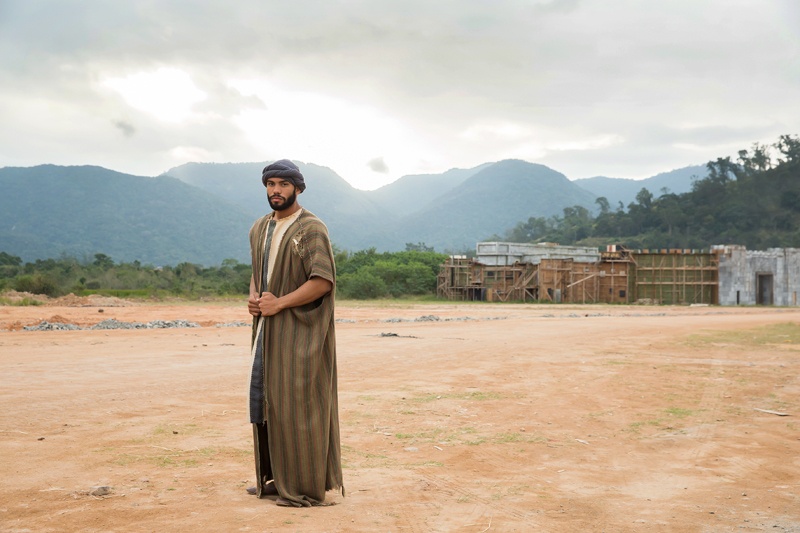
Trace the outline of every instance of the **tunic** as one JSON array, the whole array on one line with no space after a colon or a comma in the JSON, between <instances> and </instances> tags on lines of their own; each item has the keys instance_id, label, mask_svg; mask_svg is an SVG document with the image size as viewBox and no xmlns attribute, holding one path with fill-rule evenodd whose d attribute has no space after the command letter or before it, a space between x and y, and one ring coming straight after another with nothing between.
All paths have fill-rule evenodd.
<instances>
[{"instance_id":1,"label":"tunic","mask_svg":"<svg viewBox=\"0 0 800 533\"><path fill-rule=\"evenodd\" d=\"M326 490L343 489L338 414L338 396L334 317L334 290L315 301L305 305L286 309L275 315L263 319L262 336L258 334L259 317L253 319L252 340L259 353L262 373L260 385L254 373L254 383L262 386L261 424L254 420L254 441L257 477L257 494L261 497L265 482L272 478L281 498L296 506L322 505ZM309 211L303 210L281 239L267 287L261 287L266 231L273 214L258 219L250 230L253 275L258 293L270 292L280 297L295 290L312 277L320 277L335 284L335 269L332 249L325 224Z\"/></svg>"}]
</instances>

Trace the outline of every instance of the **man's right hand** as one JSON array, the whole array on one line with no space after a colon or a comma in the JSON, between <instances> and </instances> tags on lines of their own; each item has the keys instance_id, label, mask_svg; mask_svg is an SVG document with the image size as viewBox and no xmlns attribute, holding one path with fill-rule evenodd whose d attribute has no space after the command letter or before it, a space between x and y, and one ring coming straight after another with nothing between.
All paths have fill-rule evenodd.
<instances>
[{"instance_id":1,"label":"man's right hand","mask_svg":"<svg viewBox=\"0 0 800 533\"><path fill-rule=\"evenodd\" d=\"M248 300L248 311L251 315L258 318L261 314L258 303L258 293L250 293Z\"/></svg>"}]
</instances>

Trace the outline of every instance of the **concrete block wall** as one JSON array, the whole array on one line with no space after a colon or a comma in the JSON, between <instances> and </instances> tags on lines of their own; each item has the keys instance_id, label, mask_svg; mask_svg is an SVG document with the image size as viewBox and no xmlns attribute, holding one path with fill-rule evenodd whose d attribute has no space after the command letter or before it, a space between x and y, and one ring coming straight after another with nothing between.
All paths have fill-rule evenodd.
<instances>
[{"instance_id":1,"label":"concrete block wall","mask_svg":"<svg viewBox=\"0 0 800 533\"><path fill-rule=\"evenodd\" d=\"M571 259L576 262L593 263L600 261L600 252L594 247L565 246L549 243L531 244L527 243L483 242L476 245L476 261L484 265L497 266L510 266L517 263L539 264L542 259Z\"/></svg>"},{"instance_id":2,"label":"concrete block wall","mask_svg":"<svg viewBox=\"0 0 800 533\"><path fill-rule=\"evenodd\" d=\"M774 306L795 306L800 304L800 248L774 248L763 251L747 251L743 245L722 245L713 247L714 251L719 254L719 305L755 305L759 303L759 276L771 277L770 297Z\"/></svg>"}]
</instances>

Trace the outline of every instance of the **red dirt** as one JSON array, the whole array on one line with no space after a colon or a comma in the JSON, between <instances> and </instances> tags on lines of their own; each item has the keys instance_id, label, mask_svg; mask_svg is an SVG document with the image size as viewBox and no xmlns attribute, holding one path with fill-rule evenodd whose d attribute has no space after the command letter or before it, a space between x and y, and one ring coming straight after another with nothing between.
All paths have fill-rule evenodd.
<instances>
[{"instance_id":1,"label":"red dirt","mask_svg":"<svg viewBox=\"0 0 800 533\"><path fill-rule=\"evenodd\" d=\"M358 305L342 301L336 309L345 496L329 492L330 508L287 509L244 493L253 482L251 430L247 420L247 390L250 364L248 327L217 327L213 324L248 320L244 304L195 303L167 305L0 307L0 529L7 531L365 531L469 532L548 531L800 531L800 343L800 309L689 307L486 305ZM205 325L200 328L139 330L24 331L19 328L55 318L86 327L110 318L122 321L187 320ZM769 329L777 324L792 324L781 331Z\"/></svg>"}]
</instances>

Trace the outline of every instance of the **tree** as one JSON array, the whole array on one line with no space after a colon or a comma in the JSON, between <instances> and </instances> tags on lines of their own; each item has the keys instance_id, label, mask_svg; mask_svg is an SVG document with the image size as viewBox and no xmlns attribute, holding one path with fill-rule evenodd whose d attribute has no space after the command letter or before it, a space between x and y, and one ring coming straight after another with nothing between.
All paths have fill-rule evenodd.
<instances>
[{"instance_id":1,"label":"tree","mask_svg":"<svg viewBox=\"0 0 800 533\"><path fill-rule=\"evenodd\" d=\"M431 252L434 252L434 248L427 246L424 242L419 242L415 244L411 243L405 243L405 251Z\"/></svg>"},{"instance_id":2,"label":"tree","mask_svg":"<svg viewBox=\"0 0 800 533\"><path fill-rule=\"evenodd\" d=\"M95 259L92 264L104 270L106 270L114 266L114 262L111 257L105 254L101 253L94 254Z\"/></svg>"},{"instance_id":3,"label":"tree","mask_svg":"<svg viewBox=\"0 0 800 533\"><path fill-rule=\"evenodd\" d=\"M781 135L774 147L785 157L779 159L779 163L795 163L800 161L800 139L798 136L786 135Z\"/></svg>"},{"instance_id":4,"label":"tree","mask_svg":"<svg viewBox=\"0 0 800 533\"><path fill-rule=\"evenodd\" d=\"M11 255L5 252L0 252L0 266L22 266L22 260L20 257Z\"/></svg>"},{"instance_id":5,"label":"tree","mask_svg":"<svg viewBox=\"0 0 800 533\"><path fill-rule=\"evenodd\" d=\"M646 188L642 188L637 194L635 198L639 206L643 207L645 210L649 210L652 208L653 194Z\"/></svg>"},{"instance_id":6,"label":"tree","mask_svg":"<svg viewBox=\"0 0 800 533\"><path fill-rule=\"evenodd\" d=\"M605 196L600 196L595 200L595 204L597 204L601 215L604 215L610 212L610 205L608 200Z\"/></svg>"}]
</instances>

